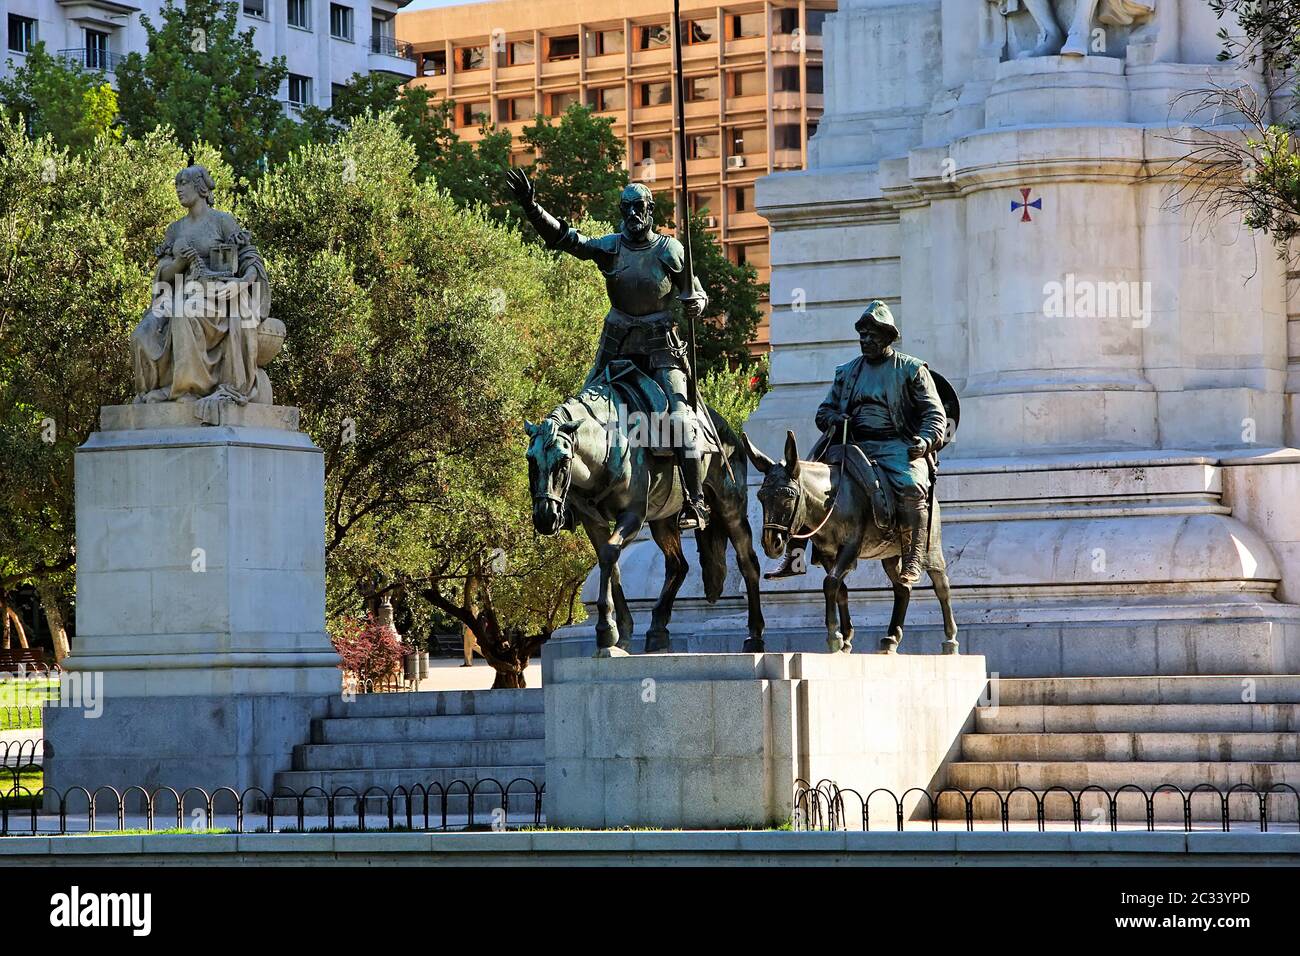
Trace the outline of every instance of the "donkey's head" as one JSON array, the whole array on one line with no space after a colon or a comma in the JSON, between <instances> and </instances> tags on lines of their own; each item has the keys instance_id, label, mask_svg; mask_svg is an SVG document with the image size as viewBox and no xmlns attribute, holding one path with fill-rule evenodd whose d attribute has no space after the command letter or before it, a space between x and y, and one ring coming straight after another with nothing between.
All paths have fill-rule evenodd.
<instances>
[{"instance_id":1,"label":"donkey's head","mask_svg":"<svg viewBox=\"0 0 1300 956\"><path fill-rule=\"evenodd\" d=\"M761 540L763 548L768 557L775 558L782 554L792 534L797 532L802 524L803 493L800 478L800 464L796 440L793 431L787 431L784 461L774 461L751 443L747 435L742 432L742 440L749 459L764 476L757 497L763 509L763 529Z\"/></svg>"},{"instance_id":2,"label":"donkey's head","mask_svg":"<svg viewBox=\"0 0 1300 956\"><path fill-rule=\"evenodd\" d=\"M530 440L527 453L533 524L536 531L543 535L554 535L566 525L567 498L570 487L576 435L581 423L574 421L561 422L551 415L538 425L525 421L525 430Z\"/></svg>"}]
</instances>

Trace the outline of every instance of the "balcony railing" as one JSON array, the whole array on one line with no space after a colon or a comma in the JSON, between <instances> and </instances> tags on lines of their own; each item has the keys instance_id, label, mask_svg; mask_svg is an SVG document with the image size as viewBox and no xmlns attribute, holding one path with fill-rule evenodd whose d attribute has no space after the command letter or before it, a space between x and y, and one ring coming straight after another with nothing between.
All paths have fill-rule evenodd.
<instances>
[{"instance_id":1,"label":"balcony railing","mask_svg":"<svg viewBox=\"0 0 1300 956\"><path fill-rule=\"evenodd\" d=\"M371 34L370 53L394 56L415 61L416 57L412 44L394 37Z\"/></svg>"},{"instance_id":2,"label":"balcony railing","mask_svg":"<svg viewBox=\"0 0 1300 956\"><path fill-rule=\"evenodd\" d=\"M58 57L68 63L79 65L86 69L107 72L114 72L124 59L126 55L95 48L71 48L58 50Z\"/></svg>"}]
</instances>

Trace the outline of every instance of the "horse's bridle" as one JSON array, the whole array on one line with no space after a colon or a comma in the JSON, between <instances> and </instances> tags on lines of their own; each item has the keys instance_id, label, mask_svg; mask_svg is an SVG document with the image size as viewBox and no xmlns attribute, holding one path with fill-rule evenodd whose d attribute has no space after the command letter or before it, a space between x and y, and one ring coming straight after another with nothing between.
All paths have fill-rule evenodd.
<instances>
[{"instance_id":1,"label":"horse's bridle","mask_svg":"<svg viewBox=\"0 0 1300 956\"><path fill-rule=\"evenodd\" d=\"M558 491L551 491L550 475L543 476L546 481L546 487L543 494L533 496L534 500L547 500L555 502L562 513L567 506L567 497L570 489L572 478L572 464L573 456L572 449L570 455L566 458ZM558 421L551 415L545 420L551 422L558 426ZM558 437L559 430L557 426L556 431ZM569 439L571 444L573 439Z\"/></svg>"}]
</instances>

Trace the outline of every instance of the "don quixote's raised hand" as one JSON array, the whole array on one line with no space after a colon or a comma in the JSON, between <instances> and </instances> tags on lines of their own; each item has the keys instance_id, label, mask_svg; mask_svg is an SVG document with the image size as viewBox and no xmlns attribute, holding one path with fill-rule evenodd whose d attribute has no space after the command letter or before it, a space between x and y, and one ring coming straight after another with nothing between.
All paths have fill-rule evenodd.
<instances>
[{"instance_id":1,"label":"don quixote's raised hand","mask_svg":"<svg viewBox=\"0 0 1300 956\"><path fill-rule=\"evenodd\" d=\"M528 176L523 170L516 168L511 168L506 173L507 184L517 201L527 209L535 203L535 188Z\"/></svg>"}]
</instances>

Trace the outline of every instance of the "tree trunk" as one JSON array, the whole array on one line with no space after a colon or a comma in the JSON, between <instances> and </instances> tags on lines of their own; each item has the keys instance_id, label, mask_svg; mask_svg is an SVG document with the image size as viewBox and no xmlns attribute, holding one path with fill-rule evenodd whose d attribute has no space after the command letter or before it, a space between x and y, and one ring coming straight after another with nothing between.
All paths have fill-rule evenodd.
<instances>
[{"instance_id":1,"label":"tree trunk","mask_svg":"<svg viewBox=\"0 0 1300 956\"><path fill-rule=\"evenodd\" d=\"M53 639L55 663L61 664L70 655L70 646L64 622L64 617L57 590L45 580L37 584L38 595Z\"/></svg>"},{"instance_id":2,"label":"tree trunk","mask_svg":"<svg viewBox=\"0 0 1300 956\"><path fill-rule=\"evenodd\" d=\"M29 644L21 620L14 609L10 606L6 605L4 609L4 613L6 618L6 638L4 646L7 650L10 646L9 637L9 624L11 621L18 640L19 647L25 649L29 648Z\"/></svg>"}]
</instances>

